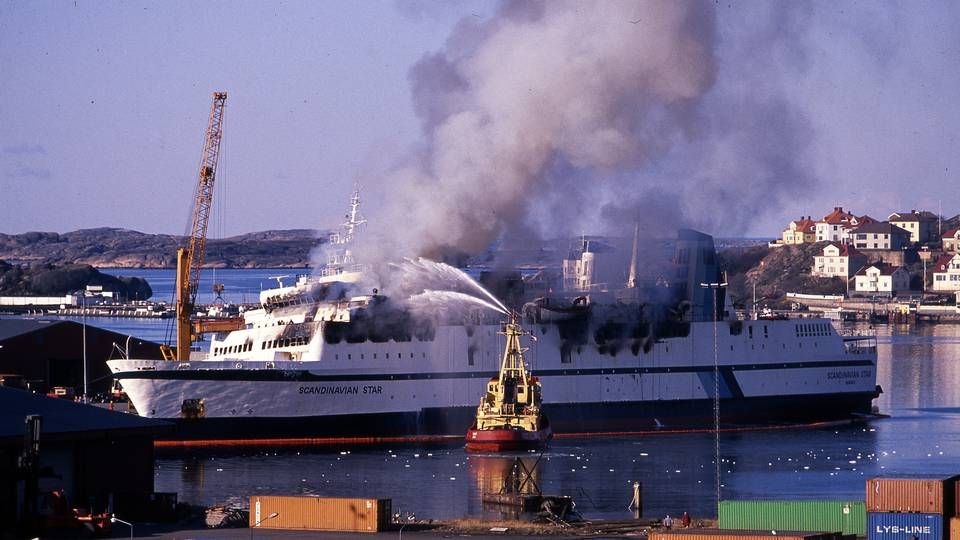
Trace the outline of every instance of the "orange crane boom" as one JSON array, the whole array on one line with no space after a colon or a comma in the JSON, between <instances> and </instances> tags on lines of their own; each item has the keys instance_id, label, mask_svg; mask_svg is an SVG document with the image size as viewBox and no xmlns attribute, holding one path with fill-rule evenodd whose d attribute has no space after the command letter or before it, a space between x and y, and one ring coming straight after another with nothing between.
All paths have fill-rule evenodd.
<instances>
[{"instance_id":1,"label":"orange crane boom","mask_svg":"<svg viewBox=\"0 0 960 540\"><path fill-rule=\"evenodd\" d=\"M214 92L198 177L190 236L177 251L177 271L175 323L176 329L176 354L167 347L163 349L164 358L188 361L190 357L190 347L194 336L191 330L191 316L195 304L201 269L204 260L206 239L209 219L211 211L214 185L219 157L225 100L227 96L226 92Z\"/></svg>"}]
</instances>

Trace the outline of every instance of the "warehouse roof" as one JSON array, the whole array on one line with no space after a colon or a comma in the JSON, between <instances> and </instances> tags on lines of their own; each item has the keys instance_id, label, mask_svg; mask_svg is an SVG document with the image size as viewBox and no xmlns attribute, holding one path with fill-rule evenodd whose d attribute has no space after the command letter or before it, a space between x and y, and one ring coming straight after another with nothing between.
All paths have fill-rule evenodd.
<instances>
[{"instance_id":1,"label":"warehouse roof","mask_svg":"<svg viewBox=\"0 0 960 540\"><path fill-rule=\"evenodd\" d=\"M53 398L14 388L0 387L0 439L22 438L25 428L25 416L36 414L42 415L41 440L50 436L64 439L63 435L122 430L127 431L132 430L152 432L162 432L172 428L172 424L164 421L144 418L131 414L111 411L100 407L75 402L59 398Z\"/></svg>"},{"instance_id":2,"label":"warehouse roof","mask_svg":"<svg viewBox=\"0 0 960 540\"><path fill-rule=\"evenodd\" d=\"M57 321L30 319L12 318L10 319L0 319L0 341L38 330L45 329L62 323L65 321Z\"/></svg>"}]
</instances>

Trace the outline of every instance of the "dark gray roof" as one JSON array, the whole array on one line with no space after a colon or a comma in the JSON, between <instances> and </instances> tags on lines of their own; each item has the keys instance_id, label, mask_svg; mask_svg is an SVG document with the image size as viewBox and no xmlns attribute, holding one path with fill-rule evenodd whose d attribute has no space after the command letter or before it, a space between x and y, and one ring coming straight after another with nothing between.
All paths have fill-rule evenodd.
<instances>
[{"instance_id":1,"label":"dark gray roof","mask_svg":"<svg viewBox=\"0 0 960 540\"><path fill-rule=\"evenodd\" d=\"M886 222L878 222L876 223L867 223L853 229L852 233L868 233L891 234L896 234L909 235L910 233L906 230Z\"/></svg>"},{"instance_id":2,"label":"dark gray roof","mask_svg":"<svg viewBox=\"0 0 960 540\"><path fill-rule=\"evenodd\" d=\"M14 318L6 319L0 318L0 342L7 339L38 330L49 328L58 324L62 324L65 321L57 321L30 319Z\"/></svg>"},{"instance_id":3,"label":"dark gray roof","mask_svg":"<svg viewBox=\"0 0 960 540\"><path fill-rule=\"evenodd\" d=\"M41 442L45 435L76 433L77 434L94 431L130 430L132 429L162 431L172 428L172 424L164 421L144 418L131 414L112 411L99 407L75 402L65 399L48 397L23 390L0 386L0 439L23 436L25 428L24 420L26 415L37 414L42 415Z\"/></svg>"}]
</instances>

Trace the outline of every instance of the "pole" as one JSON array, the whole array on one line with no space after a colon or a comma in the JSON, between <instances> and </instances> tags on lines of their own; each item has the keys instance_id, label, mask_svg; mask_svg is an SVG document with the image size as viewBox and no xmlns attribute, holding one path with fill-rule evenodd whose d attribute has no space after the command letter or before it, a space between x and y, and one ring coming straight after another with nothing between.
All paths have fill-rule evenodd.
<instances>
[{"instance_id":1,"label":"pole","mask_svg":"<svg viewBox=\"0 0 960 540\"><path fill-rule=\"evenodd\" d=\"M131 523L115 517L116 516L111 516L111 521L112 523L119 522L128 526L129 527L130 535L130 539L132 540L134 538L133 533L133 524Z\"/></svg>"},{"instance_id":2,"label":"pole","mask_svg":"<svg viewBox=\"0 0 960 540\"><path fill-rule=\"evenodd\" d=\"M719 516L721 493L720 445L719 444L720 434L719 429L720 421L720 400L719 391L720 387L719 378L718 341L718 320L719 316L718 293L720 289L727 286L727 282L714 282L712 283L701 283L701 288L709 288L713 290L713 303L712 310L713 321L714 355L714 401L713 406L714 410L715 456L715 482L716 490L715 494L717 511Z\"/></svg>"},{"instance_id":3,"label":"pole","mask_svg":"<svg viewBox=\"0 0 960 540\"><path fill-rule=\"evenodd\" d=\"M87 404L88 400L88 376L87 369L86 328L85 297L85 290L80 298L84 299L81 301L82 307L82 358L83 380L83 396L82 401Z\"/></svg>"}]
</instances>

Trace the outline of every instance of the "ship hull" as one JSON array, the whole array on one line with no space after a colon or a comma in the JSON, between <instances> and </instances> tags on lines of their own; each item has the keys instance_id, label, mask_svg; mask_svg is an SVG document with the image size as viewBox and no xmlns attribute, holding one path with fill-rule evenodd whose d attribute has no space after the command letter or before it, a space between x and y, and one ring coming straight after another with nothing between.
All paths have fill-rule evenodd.
<instances>
[{"instance_id":1,"label":"ship hull","mask_svg":"<svg viewBox=\"0 0 960 540\"><path fill-rule=\"evenodd\" d=\"M525 356L546 389L542 408L549 417L555 434L626 433L713 428L713 400L719 396L721 423L728 427L794 424L840 420L870 413L876 395L876 342L851 340L835 334L825 320L753 321L720 324L716 343L711 323L692 323L688 336L658 340L648 348L626 345L618 350L591 342L571 347L556 325L534 325L532 331L540 338ZM475 418L476 404L499 367L500 345L496 326L441 326L433 339L403 342L321 343L310 361L234 359L179 363L150 360L114 360L107 363L141 416L175 421L174 439L239 439L304 438L322 440L462 437Z\"/></svg>"},{"instance_id":2,"label":"ship hull","mask_svg":"<svg viewBox=\"0 0 960 540\"><path fill-rule=\"evenodd\" d=\"M165 438L169 440L206 441L289 439L321 444L365 442L430 441L460 438L475 418L475 406L424 409L418 413L406 412L299 417L260 417L175 419L176 429ZM649 434L713 429L713 400L680 400L672 402L545 404L544 409L550 415L553 432L562 436L591 435ZM752 398L721 402L721 429L731 429L774 427L851 420L870 414L875 393L822 395L813 400L807 395Z\"/></svg>"},{"instance_id":3,"label":"ship hull","mask_svg":"<svg viewBox=\"0 0 960 540\"><path fill-rule=\"evenodd\" d=\"M467 431L465 447L467 452L516 452L544 449L552 435L552 431L548 426L537 431L529 431L517 429L498 429L480 430L472 428Z\"/></svg>"}]
</instances>

